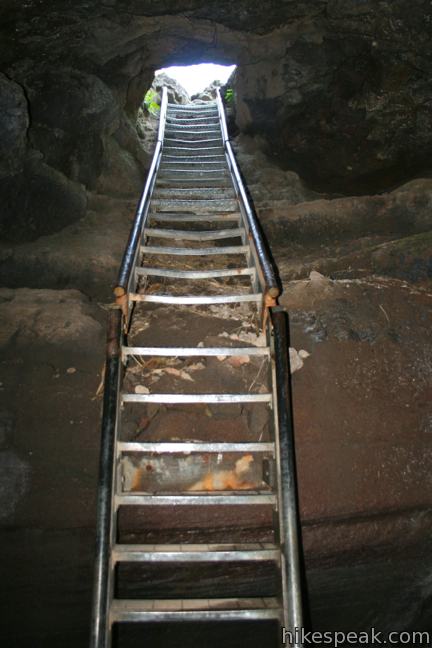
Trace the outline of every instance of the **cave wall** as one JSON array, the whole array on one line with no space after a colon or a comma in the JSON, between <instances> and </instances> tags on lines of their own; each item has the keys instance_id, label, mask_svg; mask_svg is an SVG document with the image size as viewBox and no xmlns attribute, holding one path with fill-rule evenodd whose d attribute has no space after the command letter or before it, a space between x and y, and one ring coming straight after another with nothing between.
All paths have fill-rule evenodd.
<instances>
[{"instance_id":1,"label":"cave wall","mask_svg":"<svg viewBox=\"0 0 432 648\"><path fill-rule=\"evenodd\" d=\"M264 150L284 167L299 171L310 183L324 191L352 192L386 188L429 167L428 155L432 139L431 118L432 105L428 74L431 55L432 15L430 3L425 0L384 2L344 0L237 2L234 6L227 2L116 0L94 3L41 0L23 4L10 1L0 8L0 100L1 104L0 135L3 157L0 169L0 191L3 197L2 235L14 240L30 239L61 229L67 223L81 218L86 210L87 190L116 195L137 195L148 160L138 141L134 126L136 111L157 67L206 61L239 64L236 79L236 121L241 130L261 137Z\"/></svg>"}]
</instances>

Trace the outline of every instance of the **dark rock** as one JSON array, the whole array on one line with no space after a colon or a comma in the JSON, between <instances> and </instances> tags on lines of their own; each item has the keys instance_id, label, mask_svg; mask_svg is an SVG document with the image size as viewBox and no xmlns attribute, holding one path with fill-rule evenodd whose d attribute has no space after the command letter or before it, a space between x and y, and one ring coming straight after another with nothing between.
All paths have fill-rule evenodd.
<instances>
[{"instance_id":1,"label":"dark rock","mask_svg":"<svg viewBox=\"0 0 432 648\"><path fill-rule=\"evenodd\" d=\"M104 144L104 160L97 183L96 188L98 192L119 197L126 197L130 196L138 199L142 190L143 176L142 170L139 166L136 160L129 151L121 147L115 139L109 137Z\"/></svg>"},{"instance_id":2,"label":"dark rock","mask_svg":"<svg viewBox=\"0 0 432 648\"><path fill-rule=\"evenodd\" d=\"M92 74L88 74L76 69L56 67L45 67L31 73L26 77L25 82L31 108L31 123L29 137L34 147L42 152L47 163L59 169L69 177L87 185L93 187L101 171L103 148L102 136L113 131L118 123L119 109L112 92L101 79Z\"/></svg>"},{"instance_id":3,"label":"dark rock","mask_svg":"<svg viewBox=\"0 0 432 648\"><path fill-rule=\"evenodd\" d=\"M420 282L432 279L432 231L427 232L389 242L376 247L371 253L371 260L373 271L407 280L411 282Z\"/></svg>"},{"instance_id":4,"label":"dark rock","mask_svg":"<svg viewBox=\"0 0 432 648\"><path fill-rule=\"evenodd\" d=\"M0 191L3 197L3 206L0 224L0 231L4 239L13 241L32 240L46 233L60 230L71 222L81 219L85 214L87 203L87 197L83 186L66 178L62 173L36 159L27 163L23 172L12 177L5 178L0 181Z\"/></svg>"},{"instance_id":5,"label":"dark rock","mask_svg":"<svg viewBox=\"0 0 432 648\"><path fill-rule=\"evenodd\" d=\"M45 235L32 242L0 247L0 272L6 285L14 287L52 288L50 289L76 288L88 295L100 300L112 300L112 289L124 249L135 208L136 197L132 200L121 200L99 194L89 194L89 209L85 217L53 234Z\"/></svg>"},{"instance_id":6,"label":"dark rock","mask_svg":"<svg viewBox=\"0 0 432 648\"><path fill-rule=\"evenodd\" d=\"M5 75L0 73L0 180L5 177L16 174L22 171L24 163L27 143L27 130L29 122L27 103L23 90L19 85L8 79Z\"/></svg>"},{"instance_id":7,"label":"dark rock","mask_svg":"<svg viewBox=\"0 0 432 648\"><path fill-rule=\"evenodd\" d=\"M64 291L21 289L15 290L2 288L0 292L0 311L3 324L0 342L0 347L4 347L11 343L19 347L23 347L51 345L55 347L70 348L77 352L85 352L90 349L98 347L102 340L102 325L94 318L94 311L86 297L76 290L62 290Z\"/></svg>"},{"instance_id":8,"label":"dark rock","mask_svg":"<svg viewBox=\"0 0 432 648\"><path fill-rule=\"evenodd\" d=\"M30 472L28 464L24 461L12 450L0 450L0 472L2 476L0 483L0 520L3 521L13 515L17 505L25 494L29 487L30 477Z\"/></svg>"},{"instance_id":9,"label":"dark rock","mask_svg":"<svg viewBox=\"0 0 432 648\"><path fill-rule=\"evenodd\" d=\"M10 444L12 440L14 427L15 423L14 418L10 411L6 410L2 410L0 413L0 450L4 449ZM3 384L1 387L2 391L4 389Z\"/></svg>"},{"instance_id":10,"label":"dark rock","mask_svg":"<svg viewBox=\"0 0 432 648\"><path fill-rule=\"evenodd\" d=\"M96 187L99 176L107 173L106 154L121 157L107 141L117 130L123 114L135 117L154 70L172 62L183 63L210 60L237 64L234 89L237 122L241 130L260 136L266 152L285 167L298 172L324 190L331 188L347 193L391 186L427 167L432 139L427 48L431 35L428 2L419 0L413 12L407 0L378 3L369 0L359 3L294 2L280 4L269 0L262 6L241 1L234 9L228 2L201 4L190 0L181 4L164 3L155 10L149 3L118 2L102 7L78 1L73 6L59 0L54 8L44 2L23 7L11 2L2 9L4 21L0 59L10 78L26 90L31 120L29 135L32 146L42 152L46 163L90 188ZM171 100L184 102L190 99L172 85ZM135 141L123 146L141 166ZM22 154L24 135L17 139ZM16 172L22 163L15 162L11 171ZM26 130L26 119L23 115L21 132Z\"/></svg>"}]
</instances>

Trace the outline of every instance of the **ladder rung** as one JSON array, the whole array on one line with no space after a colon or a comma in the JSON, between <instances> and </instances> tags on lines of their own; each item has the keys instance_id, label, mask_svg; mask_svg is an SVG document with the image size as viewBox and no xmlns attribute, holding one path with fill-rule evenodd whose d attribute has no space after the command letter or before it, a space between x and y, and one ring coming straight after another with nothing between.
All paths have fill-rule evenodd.
<instances>
[{"instance_id":1,"label":"ladder rung","mask_svg":"<svg viewBox=\"0 0 432 648\"><path fill-rule=\"evenodd\" d=\"M177 174L182 173L194 173L198 172L203 173L215 173L215 174L228 171L227 166L222 162L210 163L212 162L198 163L192 163L190 162L182 164L170 160L160 167L159 174L159 178L170 172Z\"/></svg>"},{"instance_id":2,"label":"ladder rung","mask_svg":"<svg viewBox=\"0 0 432 648\"><path fill-rule=\"evenodd\" d=\"M229 213L225 215L215 215L211 214L207 215L199 214L200 215L188 214L180 214L158 213L151 213L150 216L153 220L164 222L213 222L234 221L238 221L241 217L240 213Z\"/></svg>"},{"instance_id":3,"label":"ladder rung","mask_svg":"<svg viewBox=\"0 0 432 648\"><path fill-rule=\"evenodd\" d=\"M117 442L117 449L119 453L133 452L136 453L184 453L188 454L196 452L211 453L235 453L240 452L244 453L251 452L255 452L274 453L274 444L270 442L259 442L255 443L249 442L239 442L235 443L221 442L197 442L147 442L143 443L137 442Z\"/></svg>"},{"instance_id":4,"label":"ladder rung","mask_svg":"<svg viewBox=\"0 0 432 648\"><path fill-rule=\"evenodd\" d=\"M196 154L203 150L207 154L212 151L220 151L224 156L224 151L223 146L203 147L190 147L192 148L184 147L177 147L170 145L164 145L163 151L177 151L177 155L180 156L184 154L188 156L188 151L192 152Z\"/></svg>"},{"instance_id":5,"label":"ladder rung","mask_svg":"<svg viewBox=\"0 0 432 648\"><path fill-rule=\"evenodd\" d=\"M228 212L238 212L239 206L237 200L233 198L211 199L182 199L178 198L160 199L155 198L151 202L151 213L158 212L189 212L193 213Z\"/></svg>"},{"instance_id":6,"label":"ladder rung","mask_svg":"<svg viewBox=\"0 0 432 648\"><path fill-rule=\"evenodd\" d=\"M254 276L256 272L255 268L240 268L219 270L197 271L188 271L172 270L157 268L138 267L136 270L137 275L144 276L156 276L172 278L195 279L201 279L238 276Z\"/></svg>"},{"instance_id":7,"label":"ladder rung","mask_svg":"<svg viewBox=\"0 0 432 648\"><path fill-rule=\"evenodd\" d=\"M205 144L213 142L218 142L222 143L222 139L221 137L204 139L198 138L194 140L192 139L188 140L187 138L186 140L178 138L166 137L165 140L167 142L171 142L189 144L189 145L193 143L194 142L196 142L200 144Z\"/></svg>"},{"instance_id":8,"label":"ladder rung","mask_svg":"<svg viewBox=\"0 0 432 648\"><path fill-rule=\"evenodd\" d=\"M250 250L249 246L224 246L208 248L179 248L159 246L141 246L141 252L148 254L165 254L169 255L192 256L220 255L227 254L247 254Z\"/></svg>"},{"instance_id":9,"label":"ladder rung","mask_svg":"<svg viewBox=\"0 0 432 648\"><path fill-rule=\"evenodd\" d=\"M172 115L167 115L167 123L178 124L184 124L185 122L189 122L196 123L201 121L205 124L210 123L208 122L220 123L218 116L211 116L185 117L181 118L170 116Z\"/></svg>"},{"instance_id":10,"label":"ladder rung","mask_svg":"<svg viewBox=\"0 0 432 648\"><path fill-rule=\"evenodd\" d=\"M152 394L124 393L122 396L122 403L135 402L147 402L173 404L185 404L208 403L218 404L235 403L270 403L272 400L272 395L269 393L243 394L180 394L172 393L166 394L156 393Z\"/></svg>"},{"instance_id":11,"label":"ladder rung","mask_svg":"<svg viewBox=\"0 0 432 648\"><path fill-rule=\"evenodd\" d=\"M207 161L205 157L200 157L199 159L193 158L182 159L181 157L177 157L168 159L166 157L162 157L160 169L165 168L164 167L172 164L180 166L198 165L202 166L203 165L207 166L208 165L212 167L215 165L219 165L223 164L225 156L221 155L217 157L223 158L220 160L215 160L211 159ZM211 158L213 156L206 156Z\"/></svg>"},{"instance_id":12,"label":"ladder rung","mask_svg":"<svg viewBox=\"0 0 432 648\"><path fill-rule=\"evenodd\" d=\"M113 562L224 562L278 561L280 557L280 552L276 547L270 548L251 548L247 545L226 545L151 545L115 545L112 552Z\"/></svg>"},{"instance_id":13,"label":"ladder rung","mask_svg":"<svg viewBox=\"0 0 432 648\"><path fill-rule=\"evenodd\" d=\"M183 182L188 184L193 182L199 189L199 183L206 183L200 186L206 187L210 183L230 182L230 176L228 171L218 172L214 171L184 170L177 171L175 170L168 174L162 173L158 178L157 183L157 189L168 188L173 186L174 184ZM222 188L217 185L209 188L216 189L220 188L225 189L230 189L230 186L225 185ZM172 187L180 189L189 187L180 186L182 187ZM219 198L216 200L228 200L225 198ZM171 200L171 198L164 198L161 200ZM164 187L160 186L162 182L166 185ZM198 200L198 198L194 198L188 200ZM185 211L195 211L192 209L188 209ZM231 208L226 211L235 211ZM221 206L218 210L223 210ZM227 198L231 200L235 200L232 198ZM155 197L153 199L160 200Z\"/></svg>"},{"instance_id":14,"label":"ladder rung","mask_svg":"<svg viewBox=\"0 0 432 648\"><path fill-rule=\"evenodd\" d=\"M210 105L196 104L168 104L167 114L173 114L177 112L186 112L197 113L201 112L206 113L212 112L213 113L218 114L217 105L214 103L210 103Z\"/></svg>"},{"instance_id":15,"label":"ladder rung","mask_svg":"<svg viewBox=\"0 0 432 648\"><path fill-rule=\"evenodd\" d=\"M206 161L208 159L213 160L216 158L222 158L222 161L225 160L225 153L211 154L205 154L197 156L189 156L173 155L162 153L161 163L165 161L165 162L170 161L178 163L182 162L182 163L186 164L190 161L195 162L202 160ZM207 151L209 149L204 149ZM194 151L197 149L193 149ZM184 149L181 150L184 151Z\"/></svg>"},{"instance_id":16,"label":"ladder rung","mask_svg":"<svg viewBox=\"0 0 432 648\"><path fill-rule=\"evenodd\" d=\"M206 231L180 230L174 230L154 228L146 228L144 231L144 235L149 237L162 238L192 240L202 241L229 238L236 238L242 236L245 232L244 228L237 228Z\"/></svg>"},{"instance_id":17,"label":"ladder rung","mask_svg":"<svg viewBox=\"0 0 432 648\"><path fill-rule=\"evenodd\" d=\"M268 346L241 347L151 347L134 347L122 346L122 353L125 357L129 355L140 356L188 357L225 356L261 356L270 354L270 350Z\"/></svg>"},{"instance_id":18,"label":"ladder rung","mask_svg":"<svg viewBox=\"0 0 432 648\"><path fill-rule=\"evenodd\" d=\"M186 135L212 135L221 132L220 128L220 124L204 124L200 125L196 124L174 124L166 123L165 133L173 134ZM202 129L199 127L202 126Z\"/></svg>"},{"instance_id":19,"label":"ladder rung","mask_svg":"<svg viewBox=\"0 0 432 648\"><path fill-rule=\"evenodd\" d=\"M117 494L114 499L117 508L121 506L175 506L179 505L186 506L205 506L209 505L216 506L234 505L238 506L253 505L251 506L262 505L274 506L276 503L276 496L272 493L264 493L250 492L248 495L243 492L240 494L234 491L225 491L218 494L204 492L203 494L190 494L182 493L166 495L144 494L126 494L121 495Z\"/></svg>"},{"instance_id":20,"label":"ladder rung","mask_svg":"<svg viewBox=\"0 0 432 648\"><path fill-rule=\"evenodd\" d=\"M199 599L137 600L116 599L112 601L110 613L110 622L160 622L183 621L215 621L280 620L281 612L277 599L269 599L258 598L248 599L236 598L234 599Z\"/></svg>"},{"instance_id":21,"label":"ladder rung","mask_svg":"<svg viewBox=\"0 0 432 648\"><path fill-rule=\"evenodd\" d=\"M240 303L253 302L260 303L263 297L262 293L250 293L235 295L196 295L184 295L180 296L170 295L146 294L128 293L128 299L133 302L141 302L167 304L182 305L207 305L231 303Z\"/></svg>"}]
</instances>

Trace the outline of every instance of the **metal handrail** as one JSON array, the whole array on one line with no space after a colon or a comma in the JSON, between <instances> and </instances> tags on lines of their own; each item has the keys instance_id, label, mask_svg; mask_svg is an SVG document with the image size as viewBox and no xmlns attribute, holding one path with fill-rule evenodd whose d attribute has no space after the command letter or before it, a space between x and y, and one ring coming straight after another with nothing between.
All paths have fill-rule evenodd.
<instances>
[{"instance_id":1,"label":"metal handrail","mask_svg":"<svg viewBox=\"0 0 432 648\"><path fill-rule=\"evenodd\" d=\"M120 342L121 338L121 310L112 310L109 315L107 339L105 371L101 445L99 465L99 486L98 490L95 563L93 599L90 644L90 648L100 648L107 645L107 636L109 620L108 613L110 590L109 574L110 566L110 540L112 536L111 519L111 509L113 493L113 484L112 479L115 463L115 446L117 419L119 404L119 387L121 376Z\"/></svg>"},{"instance_id":2,"label":"metal handrail","mask_svg":"<svg viewBox=\"0 0 432 648\"><path fill-rule=\"evenodd\" d=\"M114 289L114 293L118 299L122 297L129 291L129 286L132 270L135 264L136 258L139 252L139 244L144 226L146 221L152 192L160 162L162 152L166 118L168 101L167 88L163 86L162 91L161 105L157 141L151 164L140 200L138 204L128 241L122 260L116 285Z\"/></svg>"},{"instance_id":3,"label":"metal handrail","mask_svg":"<svg viewBox=\"0 0 432 648\"><path fill-rule=\"evenodd\" d=\"M254 245L257 260L264 287L264 296L269 305L274 304L276 299L281 294L281 285L270 255L269 251L256 214L251 205L247 195L229 138L225 112L219 88L216 91L218 109L224 146L231 175L237 195L245 214L250 236Z\"/></svg>"},{"instance_id":4,"label":"metal handrail","mask_svg":"<svg viewBox=\"0 0 432 648\"><path fill-rule=\"evenodd\" d=\"M282 564L284 597L286 602L284 613L284 627L294 638L293 648L302 648L302 643L295 630L303 628L303 603L300 560L300 529L297 492L297 480L295 458L295 445L293 425L289 353L288 315L280 306L270 308L270 318L272 330L275 372L275 403L277 419L276 440L279 469L278 482L281 550L283 558Z\"/></svg>"}]
</instances>

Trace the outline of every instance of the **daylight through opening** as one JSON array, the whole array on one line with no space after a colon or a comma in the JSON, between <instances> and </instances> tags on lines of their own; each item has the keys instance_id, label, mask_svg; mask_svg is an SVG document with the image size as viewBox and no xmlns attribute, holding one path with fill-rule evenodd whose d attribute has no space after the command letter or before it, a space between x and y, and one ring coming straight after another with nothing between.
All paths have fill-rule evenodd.
<instances>
[{"instance_id":1,"label":"daylight through opening","mask_svg":"<svg viewBox=\"0 0 432 648\"><path fill-rule=\"evenodd\" d=\"M173 66L157 70L155 74L158 75L164 73L176 81L186 90L190 97L203 91L216 81L220 82L220 85L225 85L237 66L233 65L223 65L211 63L201 63L199 64L184 66Z\"/></svg>"}]
</instances>

